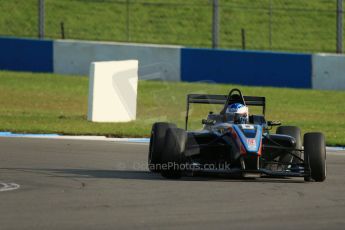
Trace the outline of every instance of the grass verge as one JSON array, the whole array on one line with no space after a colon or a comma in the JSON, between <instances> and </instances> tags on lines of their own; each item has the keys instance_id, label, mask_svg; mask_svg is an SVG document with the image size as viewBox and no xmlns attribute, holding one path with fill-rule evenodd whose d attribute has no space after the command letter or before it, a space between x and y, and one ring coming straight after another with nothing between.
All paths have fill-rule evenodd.
<instances>
[{"instance_id":1,"label":"grass verge","mask_svg":"<svg viewBox=\"0 0 345 230\"><path fill-rule=\"evenodd\" d=\"M45 0L45 34L47 38L61 38L61 23L64 22L65 38L73 39L119 41L147 43L174 44L197 47L211 47L212 35L212 1L208 0L67 0ZM219 46L223 48L242 49L242 29L246 30L246 48L252 50L271 50L309 52L336 52L336 0L219 0L219 31ZM0 34L10 36L38 37L38 0L0 0Z\"/></svg>"},{"instance_id":2,"label":"grass verge","mask_svg":"<svg viewBox=\"0 0 345 230\"><path fill-rule=\"evenodd\" d=\"M327 91L261 87L253 87L219 84L189 83L173 83L154 81L139 81L138 97L137 120L132 122L124 123L93 123L86 120L87 109L88 81L87 77L67 76L48 74L40 74L0 71L0 131L8 131L26 133L55 133L77 135L81 134L90 135L102 135L118 137L149 137L151 125L157 121L169 121L177 123L182 128L184 124L185 108L185 98L188 93L208 93L227 94L230 88L239 87L245 95L251 95L266 96L267 104L267 120L279 120L286 125L295 125L300 126L303 132L320 131L325 133L328 145L345 145L345 92L339 91ZM201 119L205 117L209 110L218 111L220 107L204 105L192 105L190 129L201 129Z\"/></svg>"}]
</instances>

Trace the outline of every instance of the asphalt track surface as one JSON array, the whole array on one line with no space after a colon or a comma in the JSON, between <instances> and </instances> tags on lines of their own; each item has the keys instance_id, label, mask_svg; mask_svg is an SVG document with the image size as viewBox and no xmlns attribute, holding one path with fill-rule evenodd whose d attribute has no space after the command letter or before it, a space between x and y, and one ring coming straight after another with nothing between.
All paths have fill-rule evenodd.
<instances>
[{"instance_id":1,"label":"asphalt track surface","mask_svg":"<svg viewBox=\"0 0 345 230\"><path fill-rule=\"evenodd\" d=\"M59 140L20 138L0 138L0 183L8 185L16 184L21 187L13 190L0 192L0 229L135 229L280 229L344 229L345 223L345 152L327 152L328 176L324 183L304 183L302 179L246 179L186 177L179 180L167 180L147 171L146 164L148 144L95 141Z\"/></svg>"}]
</instances>

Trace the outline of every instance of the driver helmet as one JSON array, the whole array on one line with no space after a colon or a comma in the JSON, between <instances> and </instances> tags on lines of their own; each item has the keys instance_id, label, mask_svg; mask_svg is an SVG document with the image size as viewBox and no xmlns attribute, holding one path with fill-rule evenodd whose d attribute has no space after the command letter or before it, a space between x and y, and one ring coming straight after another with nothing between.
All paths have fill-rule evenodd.
<instances>
[{"instance_id":1,"label":"driver helmet","mask_svg":"<svg viewBox=\"0 0 345 230\"><path fill-rule=\"evenodd\" d=\"M228 106L226 112L228 114L230 114L234 116L234 121L235 123L239 123L243 124L244 123L248 123L249 117L249 111L248 107L240 103L235 103Z\"/></svg>"}]
</instances>

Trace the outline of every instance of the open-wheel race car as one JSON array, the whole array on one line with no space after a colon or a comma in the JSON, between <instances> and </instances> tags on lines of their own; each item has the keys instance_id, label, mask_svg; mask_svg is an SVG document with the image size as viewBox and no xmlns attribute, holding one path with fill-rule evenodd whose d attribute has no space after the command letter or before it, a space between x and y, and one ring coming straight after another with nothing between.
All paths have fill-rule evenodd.
<instances>
[{"instance_id":1,"label":"open-wheel race car","mask_svg":"<svg viewBox=\"0 0 345 230\"><path fill-rule=\"evenodd\" d=\"M318 132L306 133L302 141L300 128L293 126L282 126L280 122L274 121L266 121L265 116L266 101L265 97L251 96L243 96L239 89L232 89L228 95L216 95L188 94L187 99L187 105L185 129L177 128L175 124L163 122L154 123L152 128L149 151L148 162L150 171L161 173L165 178L177 179L184 175L212 174L219 175L234 175L246 177L304 177L304 181L324 181L326 177L326 161L325 138L323 134ZM190 103L207 104L220 104L224 105L218 114L210 112L206 118L202 120L203 128L199 131L187 131ZM262 113L249 115L248 106L262 106ZM269 132L273 126L278 126L274 134Z\"/></svg>"}]
</instances>

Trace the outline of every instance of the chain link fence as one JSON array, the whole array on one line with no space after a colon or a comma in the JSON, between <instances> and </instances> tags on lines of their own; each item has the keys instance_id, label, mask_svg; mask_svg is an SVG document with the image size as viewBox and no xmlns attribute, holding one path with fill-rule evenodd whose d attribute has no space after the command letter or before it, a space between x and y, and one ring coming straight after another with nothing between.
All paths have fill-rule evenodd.
<instances>
[{"instance_id":1,"label":"chain link fence","mask_svg":"<svg viewBox=\"0 0 345 230\"><path fill-rule=\"evenodd\" d=\"M337 48L343 39L344 27L342 23L344 15L338 4L343 0L191 0L187 1L181 0L0 0L0 35L8 36L58 38L147 43L172 44L196 47L212 47L255 50L269 50L311 52L337 52ZM40 8L40 2L45 6Z\"/></svg>"}]
</instances>

